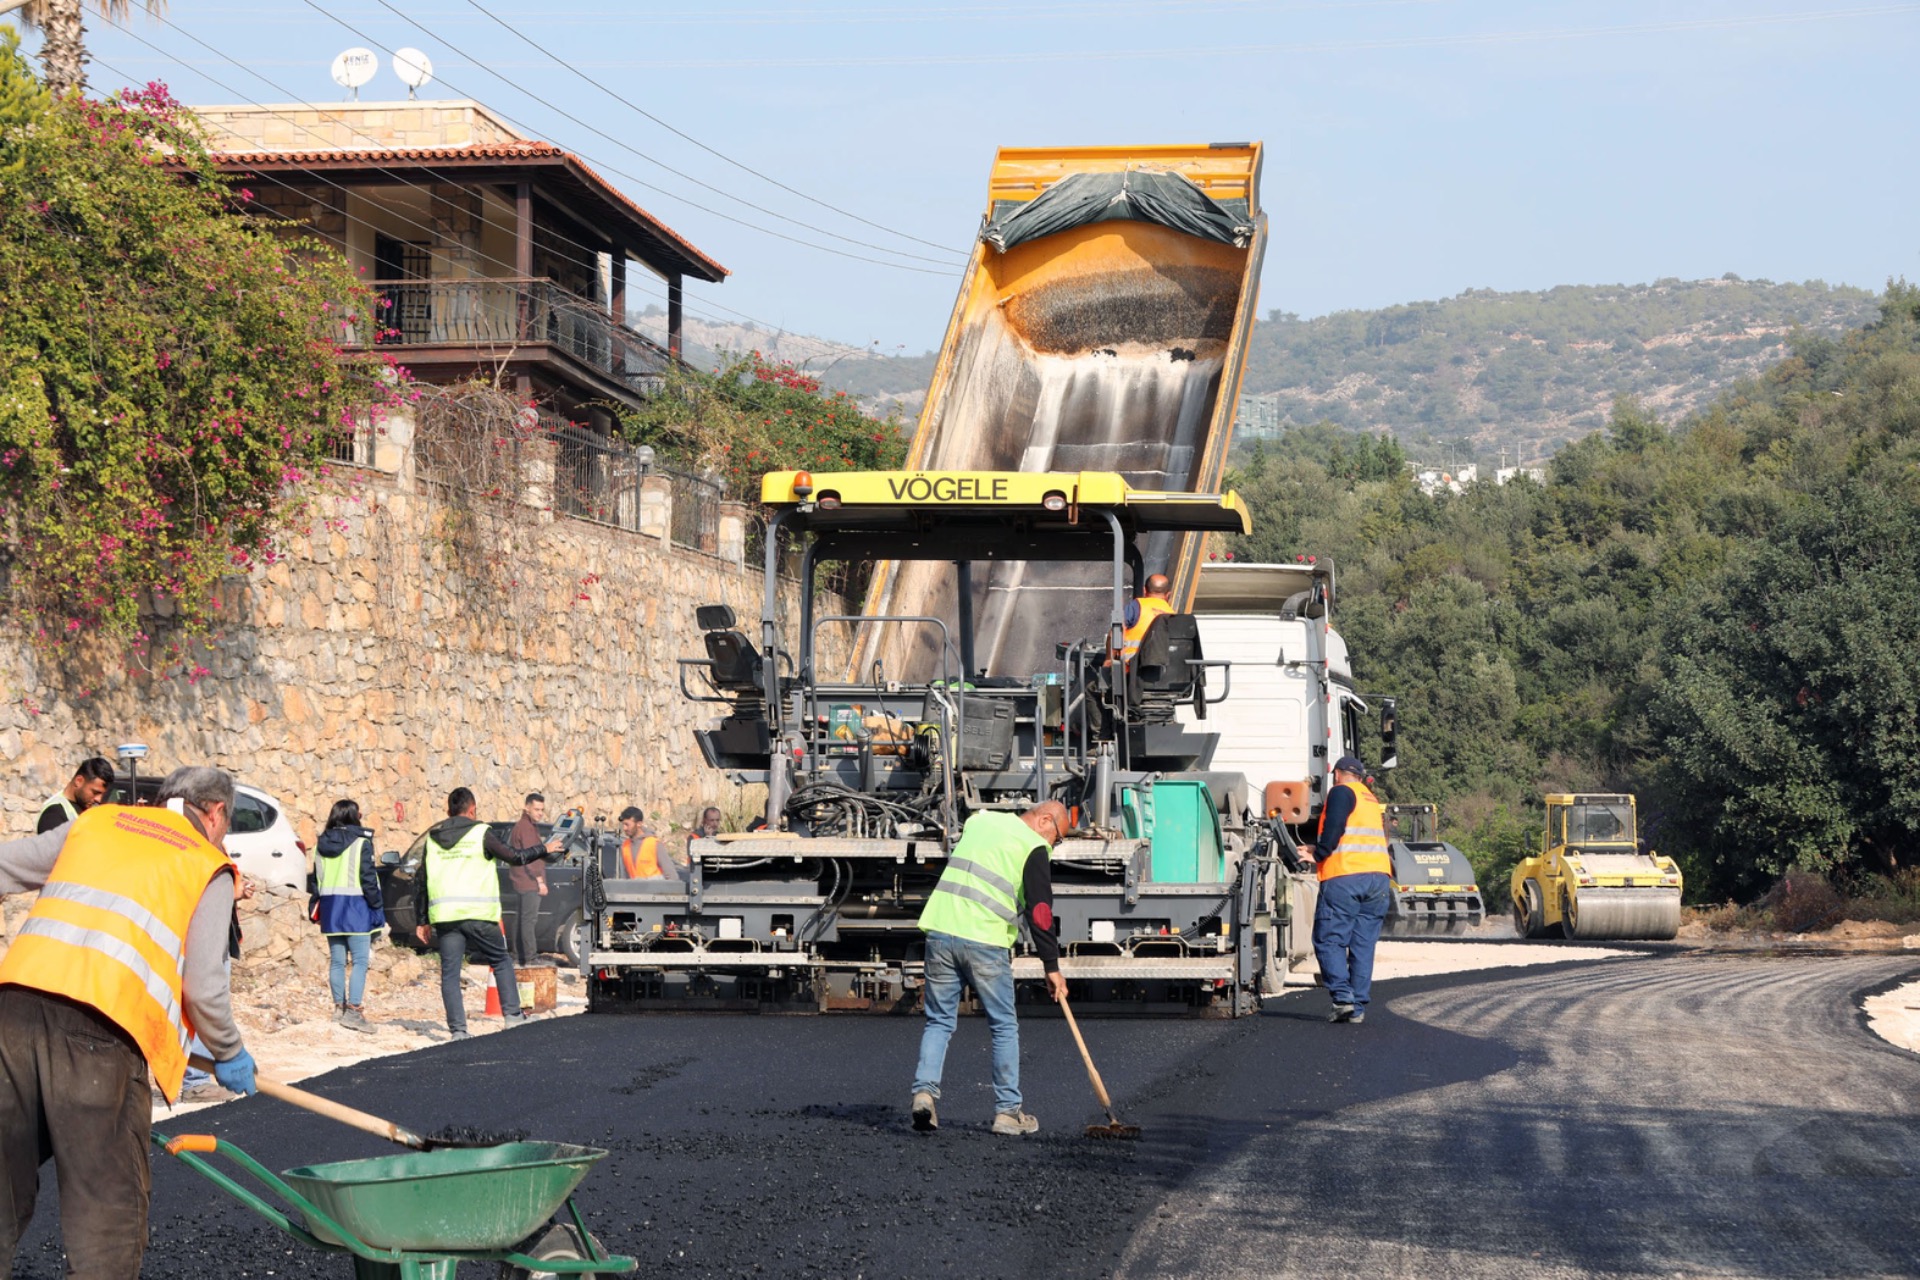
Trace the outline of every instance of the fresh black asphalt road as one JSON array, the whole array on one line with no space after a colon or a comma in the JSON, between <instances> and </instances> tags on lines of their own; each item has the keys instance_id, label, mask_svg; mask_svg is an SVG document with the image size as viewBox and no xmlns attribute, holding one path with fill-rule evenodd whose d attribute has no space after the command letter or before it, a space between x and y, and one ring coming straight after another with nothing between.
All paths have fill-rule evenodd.
<instances>
[{"instance_id":1,"label":"fresh black asphalt road","mask_svg":"<svg viewBox=\"0 0 1920 1280\"><path fill-rule=\"evenodd\" d=\"M920 1026L916 1018L667 1016L570 1018L333 1072L310 1087L427 1132L448 1124L527 1128L537 1136L610 1148L580 1194L592 1228L612 1248L641 1257L644 1273L692 1276L1665 1276L1848 1277L1920 1275L1920 1059L1872 1037L1858 1014L1862 994L1920 976L1912 957L1739 957L1670 953L1380 984L1367 1026L1328 1026L1320 993L1294 994L1240 1023L1094 1020L1084 1028L1123 1118L1145 1128L1139 1143L1088 1141L1080 1130L1099 1118L1064 1024L1039 1017L1023 1023L1023 1088L1043 1131L1024 1141L991 1137L985 1023L966 1019L954 1043L938 1135L912 1134L904 1112ZM166 1157L156 1160L149 1276L173 1280L350 1275L345 1258L301 1249ZM390 1152L366 1137L258 1097L159 1124L162 1131L214 1131L277 1167ZM62 1274L46 1192L16 1275L49 1280Z\"/></svg>"}]
</instances>

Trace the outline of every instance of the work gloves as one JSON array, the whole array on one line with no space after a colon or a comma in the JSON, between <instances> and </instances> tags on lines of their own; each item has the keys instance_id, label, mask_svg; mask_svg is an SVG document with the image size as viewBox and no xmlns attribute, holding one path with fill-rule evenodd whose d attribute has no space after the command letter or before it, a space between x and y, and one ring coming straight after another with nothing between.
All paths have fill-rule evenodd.
<instances>
[{"instance_id":1,"label":"work gloves","mask_svg":"<svg viewBox=\"0 0 1920 1280\"><path fill-rule=\"evenodd\" d=\"M257 1092L254 1059L243 1046L234 1058L214 1063L213 1074L217 1083L228 1091L248 1096Z\"/></svg>"}]
</instances>

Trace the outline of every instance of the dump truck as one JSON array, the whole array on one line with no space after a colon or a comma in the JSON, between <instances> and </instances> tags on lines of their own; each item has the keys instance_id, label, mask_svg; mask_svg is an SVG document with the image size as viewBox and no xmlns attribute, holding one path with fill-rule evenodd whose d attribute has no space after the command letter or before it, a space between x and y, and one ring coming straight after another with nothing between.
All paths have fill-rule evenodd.
<instances>
[{"instance_id":1,"label":"dump truck","mask_svg":"<svg viewBox=\"0 0 1920 1280\"><path fill-rule=\"evenodd\" d=\"M1628 794L1553 794L1546 796L1546 823L1541 854L1521 860L1510 876L1515 931L1528 938L1667 940L1676 936L1680 922L1683 876L1675 861L1641 847L1638 837L1635 796Z\"/></svg>"},{"instance_id":2,"label":"dump truck","mask_svg":"<svg viewBox=\"0 0 1920 1280\"><path fill-rule=\"evenodd\" d=\"M1142 491L1205 493L1221 489L1256 303L1267 225L1257 201L1262 148L1255 142L1196 145L1001 149L989 175L987 203L906 460L911 471L1113 471ZM1015 560L995 563L889 559L878 564L864 610L871 615L940 615L957 622L957 597L971 609L971 648L960 655L965 672L1022 678L1049 668L1058 636L1091 634L1105 625L1108 584L1100 564ZM1200 531L1158 531L1141 538L1137 574L1167 573L1176 609L1191 604L1206 538ZM876 660L898 675L924 680L940 665L933 635L877 626L863 630L851 669L865 670Z\"/></svg>"},{"instance_id":3,"label":"dump truck","mask_svg":"<svg viewBox=\"0 0 1920 1280\"><path fill-rule=\"evenodd\" d=\"M1483 923L1484 903L1473 867L1464 852L1437 837L1438 811L1432 803L1387 804L1384 815L1392 872L1393 896L1385 929L1390 935L1411 936L1465 931Z\"/></svg>"},{"instance_id":4,"label":"dump truck","mask_svg":"<svg viewBox=\"0 0 1920 1280\"><path fill-rule=\"evenodd\" d=\"M1178 708L1201 710L1229 676L1205 658L1187 609L1207 537L1246 530L1245 514L1221 486L1256 298L1267 224L1258 204L1258 143L1110 148L1006 148L993 161L985 210L903 469L874 475L783 473L767 476L766 603L756 629L717 605L699 612L706 653L687 658L687 695L716 703L717 722L697 736L708 762L742 783L767 785L764 831L750 838L693 843L687 890L606 878L591 888L596 930L585 967L593 1008L694 1002L756 1008L894 1008L918 995L919 909L970 813L1062 798L1075 810L1075 832L1053 855L1064 969L1078 1004L1248 1013L1303 948L1274 831L1250 801L1244 776L1210 767L1219 735L1182 727ZM1116 663L1127 605L1154 572L1170 576L1177 614L1154 624L1133 664ZM829 618L814 608L814 577L826 562L870 564L871 587L858 614ZM780 575L799 563L803 604L798 629L784 630L774 606ZM819 630L848 627L844 664L829 664ZM1038 961L1022 955L1015 975L1038 978Z\"/></svg>"},{"instance_id":5,"label":"dump truck","mask_svg":"<svg viewBox=\"0 0 1920 1280\"><path fill-rule=\"evenodd\" d=\"M1058 799L1074 814L1073 831L1051 851L1062 968L1077 1005L1089 1010L1244 1015L1283 986L1288 965L1309 947L1291 896L1312 891L1312 878L1284 867L1275 830L1254 808L1245 775L1213 768L1219 734L1179 723L1179 708L1199 712L1224 691L1231 672L1203 654L1192 614L1157 618L1130 662L1115 659L1141 542L1159 535L1247 531L1250 521L1235 494L1137 490L1114 472L773 473L762 482L769 519L762 618L744 625L725 604L700 608L704 654L682 660L684 691L714 705L714 722L695 736L709 765L768 790L763 830L692 841L686 881L622 881L617 865L589 864L592 941L584 962L590 1009L900 1010L917 999L925 952L916 921L968 817ZM1105 617L1086 635L1061 622L1046 662L1022 676L966 675L968 614L825 614L813 587L824 564L900 562L1096 566L1105 582ZM941 666L920 678L878 660L855 679L823 679L823 633L858 626L930 631ZM802 587L798 625L784 624L778 603L788 565L797 562ZM1025 953L1015 958L1015 979L1039 980L1040 961Z\"/></svg>"}]
</instances>

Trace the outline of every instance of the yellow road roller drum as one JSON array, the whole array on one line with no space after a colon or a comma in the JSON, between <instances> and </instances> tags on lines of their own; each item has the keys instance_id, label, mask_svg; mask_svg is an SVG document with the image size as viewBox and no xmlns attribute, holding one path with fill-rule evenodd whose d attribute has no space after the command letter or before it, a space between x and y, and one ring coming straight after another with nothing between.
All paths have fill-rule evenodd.
<instances>
[{"instance_id":1,"label":"yellow road roller drum","mask_svg":"<svg viewBox=\"0 0 1920 1280\"><path fill-rule=\"evenodd\" d=\"M1667 940L1677 936L1683 885L1680 868L1670 859L1639 847L1634 796L1619 794L1558 794L1546 796L1546 830L1541 854L1524 859L1512 872L1511 888L1515 928L1525 938L1544 938Z\"/></svg>"}]
</instances>

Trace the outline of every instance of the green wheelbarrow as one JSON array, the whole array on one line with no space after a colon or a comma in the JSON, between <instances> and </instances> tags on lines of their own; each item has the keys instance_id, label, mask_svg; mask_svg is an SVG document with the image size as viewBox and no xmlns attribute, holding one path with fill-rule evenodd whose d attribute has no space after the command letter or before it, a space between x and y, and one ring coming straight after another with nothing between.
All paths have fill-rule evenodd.
<instances>
[{"instance_id":1,"label":"green wheelbarrow","mask_svg":"<svg viewBox=\"0 0 1920 1280\"><path fill-rule=\"evenodd\" d=\"M453 1280L460 1261L494 1262L504 1280L527 1280L547 1276L609 1276L636 1272L637 1259L604 1253L588 1231L570 1197L595 1162L607 1156L603 1149L548 1142L513 1142L488 1147L438 1150L296 1168L277 1176L232 1143L204 1135L165 1136L155 1132L151 1141L287 1234L318 1249L351 1254L355 1280ZM213 1164L210 1156L224 1157L293 1211L284 1210ZM566 1221L555 1217L564 1204Z\"/></svg>"}]
</instances>

